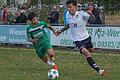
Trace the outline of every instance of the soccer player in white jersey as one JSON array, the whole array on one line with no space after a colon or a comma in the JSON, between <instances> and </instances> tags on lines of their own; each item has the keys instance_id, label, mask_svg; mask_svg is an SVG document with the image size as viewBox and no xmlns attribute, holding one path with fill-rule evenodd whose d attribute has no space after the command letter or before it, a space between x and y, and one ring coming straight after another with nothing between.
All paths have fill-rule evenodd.
<instances>
[{"instance_id":1,"label":"soccer player in white jersey","mask_svg":"<svg viewBox=\"0 0 120 80\"><path fill-rule=\"evenodd\" d=\"M74 45L75 43L75 47L76 47L80 50L80 54L81 53L85 56L87 61L90 66L98 72L101 76L105 76L105 70L100 69L92 58L90 53L94 51L93 44L92 46L91 38L88 34L87 30L86 29L86 24L90 16L92 16L94 19L94 17L91 11L90 10L84 11L77 11L77 1L75 0L68 0L66 3L66 4L68 11L66 14L66 24L67 22L68 26L66 26L60 30L58 30L58 35L65 31L66 30L70 28L71 28L71 34Z\"/></svg>"}]
</instances>

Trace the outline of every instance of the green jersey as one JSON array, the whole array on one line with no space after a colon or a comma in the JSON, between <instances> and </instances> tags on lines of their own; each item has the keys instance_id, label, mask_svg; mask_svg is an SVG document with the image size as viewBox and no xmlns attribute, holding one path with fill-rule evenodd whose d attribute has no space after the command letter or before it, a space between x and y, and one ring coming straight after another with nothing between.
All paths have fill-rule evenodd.
<instances>
[{"instance_id":1,"label":"green jersey","mask_svg":"<svg viewBox=\"0 0 120 80\"><path fill-rule=\"evenodd\" d=\"M37 43L33 43L34 48L36 48L39 47L40 45L43 45L43 44L50 44L50 41L49 38L46 32L45 32L44 28L48 28L48 24L45 22L44 21L40 21L36 25L32 26L32 25L30 25L27 27L27 36L28 36L28 40L29 38L37 38L38 39L38 42ZM35 30L35 29L38 29L38 30ZM35 30L35 31L32 31L32 30ZM39 28L39 29L38 28Z\"/></svg>"}]
</instances>

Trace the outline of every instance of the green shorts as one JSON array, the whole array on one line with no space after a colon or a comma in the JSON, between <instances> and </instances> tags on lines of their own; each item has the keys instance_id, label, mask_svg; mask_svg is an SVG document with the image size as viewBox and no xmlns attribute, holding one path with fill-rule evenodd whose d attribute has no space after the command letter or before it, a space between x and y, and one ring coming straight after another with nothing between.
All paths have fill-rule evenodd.
<instances>
[{"instance_id":1,"label":"green shorts","mask_svg":"<svg viewBox=\"0 0 120 80\"><path fill-rule=\"evenodd\" d=\"M53 47L49 44L45 44L41 45L36 48L35 48L37 55L41 58L45 57L43 56L46 55L48 49L51 49Z\"/></svg>"}]
</instances>

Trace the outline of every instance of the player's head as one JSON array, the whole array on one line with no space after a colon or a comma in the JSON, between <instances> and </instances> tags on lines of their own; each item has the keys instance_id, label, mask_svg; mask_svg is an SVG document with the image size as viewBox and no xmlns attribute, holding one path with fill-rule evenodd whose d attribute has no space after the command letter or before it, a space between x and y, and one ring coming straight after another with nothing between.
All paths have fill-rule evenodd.
<instances>
[{"instance_id":1,"label":"player's head","mask_svg":"<svg viewBox=\"0 0 120 80\"><path fill-rule=\"evenodd\" d=\"M94 5L92 4L88 4L88 9L91 11L95 10L94 9Z\"/></svg>"},{"instance_id":2,"label":"player's head","mask_svg":"<svg viewBox=\"0 0 120 80\"><path fill-rule=\"evenodd\" d=\"M31 11L28 15L28 19L32 22L30 23L34 25L37 24L38 20L37 21L36 13L32 12Z\"/></svg>"},{"instance_id":3,"label":"player's head","mask_svg":"<svg viewBox=\"0 0 120 80\"><path fill-rule=\"evenodd\" d=\"M77 1L75 0L68 0L66 3L67 8L71 15L74 15L76 13L77 7Z\"/></svg>"}]
</instances>

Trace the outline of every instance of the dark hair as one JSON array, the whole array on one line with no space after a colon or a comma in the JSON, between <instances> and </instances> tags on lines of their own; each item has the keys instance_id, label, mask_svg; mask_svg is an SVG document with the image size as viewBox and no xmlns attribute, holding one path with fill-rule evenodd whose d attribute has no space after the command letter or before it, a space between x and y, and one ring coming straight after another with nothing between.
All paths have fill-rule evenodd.
<instances>
[{"instance_id":1,"label":"dark hair","mask_svg":"<svg viewBox=\"0 0 120 80\"><path fill-rule=\"evenodd\" d=\"M28 15L28 20L32 20L32 18L36 17L36 13L32 12L31 11Z\"/></svg>"},{"instance_id":2,"label":"dark hair","mask_svg":"<svg viewBox=\"0 0 120 80\"><path fill-rule=\"evenodd\" d=\"M95 7L95 5L93 4L89 4L86 6L91 6Z\"/></svg>"},{"instance_id":3,"label":"dark hair","mask_svg":"<svg viewBox=\"0 0 120 80\"><path fill-rule=\"evenodd\" d=\"M68 0L66 3L66 5L70 4L74 4L72 5L77 6L77 0Z\"/></svg>"}]
</instances>

